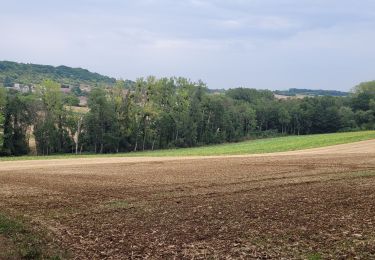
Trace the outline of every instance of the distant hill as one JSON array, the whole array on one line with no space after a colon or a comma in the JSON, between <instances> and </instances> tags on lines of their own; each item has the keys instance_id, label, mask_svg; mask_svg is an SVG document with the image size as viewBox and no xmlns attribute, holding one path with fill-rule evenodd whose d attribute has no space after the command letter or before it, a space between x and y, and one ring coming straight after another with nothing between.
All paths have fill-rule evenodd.
<instances>
[{"instance_id":1,"label":"distant hill","mask_svg":"<svg viewBox=\"0 0 375 260\"><path fill-rule=\"evenodd\" d=\"M226 92L226 90L224 89L208 89L208 93L215 94L222 94Z\"/></svg>"},{"instance_id":2,"label":"distant hill","mask_svg":"<svg viewBox=\"0 0 375 260\"><path fill-rule=\"evenodd\" d=\"M271 92L279 99L284 99L289 97L298 98L302 98L308 96L348 96L350 92L345 92L333 90L324 90L304 89L291 88L288 90L276 90ZM220 94L225 93L229 90L223 89L208 89L208 92L212 94Z\"/></svg>"},{"instance_id":3,"label":"distant hill","mask_svg":"<svg viewBox=\"0 0 375 260\"><path fill-rule=\"evenodd\" d=\"M60 66L56 67L47 65L27 64L7 61L0 61L0 82L5 86L9 87L16 83L27 85L34 84L39 84L46 79L51 79L61 84L73 86L78 86L81 84L92 86L111 86L115 84L116 80L115 78L110 77L91 72L85 69L79 68L73 68L65 66ZM132 84L129 80L125 83Z\"/></svg>"},{"instance_id":4,"label":"distant hill","mask_svg":"<svg viewBox=\"0 0 375 260\"><path fill-rule=\"evenodd\" d=\"M92 87L97 86L113 86L116 82L115 78L106 76L96 73L90 72L89 70L80 68L74 68L66 66L58 66L56 67L48 65L27 64L8 61L0 61L0 86L11 87L16 83L23 85L35 85L39 84L46 79L51 79L63 85L74 86L87 85ZM299 96L297 97L306 96L346 96L350 93L333 90L323 90L303 89L291 88L288 90L277 90L272 92L276 95L290 97ZM216 94L225 93L226 89L208 89L209 93ZM130 80L125 80L125 84L130 88L136 83Z\"/></svg>"},{"instance_id":5,"label":"distant hill","mask_svg":"<svg viewBox=\"0 0 375 260\"><path fill-rule=\"evenodd\" d=\"M282 91L278 90L274 91L274 94L286 96L333 96L348 96L349 94L349 92L345 92L333 90L323 90L303 89L291 88L288 90L284 90Z\"/></svg>"}]
</instances>

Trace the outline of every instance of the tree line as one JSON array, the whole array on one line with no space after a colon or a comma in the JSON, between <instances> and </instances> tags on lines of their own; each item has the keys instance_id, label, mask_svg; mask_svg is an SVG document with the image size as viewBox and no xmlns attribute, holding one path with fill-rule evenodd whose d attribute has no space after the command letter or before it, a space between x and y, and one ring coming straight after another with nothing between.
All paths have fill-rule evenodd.
<instances>
[{"instance_id":1,"label":"tree line","mask_svg":"<svg viewBox=\"0 0 375 260\"><path fill-rule=\"evenodd\" d=\"M138 79L132 87L120 80L111 88L93 88L89 95L87 111L81 111L69 106L69 100L60 90L60 85L52 80L46 80L36 88L35 93L21 93L0 87L0 134L1 155L21 155L29 153L31 140L35 140L37 155L47 155L59 153L113 153L181 147L190 147L227 142L235 142L247 139L281 135L296 135L368 129L375 129L375 82L363 83L355 87L352 94L347 97L306 97L302 99L277 100L271 91L242 88L229 89L223 93L210 93L203 82L193 82L184 78L160 78L150 77Z\"/></svg>"}]
</instances>

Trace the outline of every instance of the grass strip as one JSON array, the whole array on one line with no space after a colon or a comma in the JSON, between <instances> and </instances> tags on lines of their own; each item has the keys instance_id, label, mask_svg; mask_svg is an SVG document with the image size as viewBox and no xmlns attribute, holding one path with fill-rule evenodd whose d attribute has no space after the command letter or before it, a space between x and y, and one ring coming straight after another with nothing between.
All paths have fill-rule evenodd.
<instances>
[{"instance_id":1,"label":"grass strip","mask_svg":"<svg viewBox=\"0 0 375 260\"><path fill-rule=\"evenodd\" d=\"M46 156L31 156L9 157L1 157L0 161L21 160L55 159L84 158L113 157L153 157L176 156L204 156L227 155L263 154L264 153L282 152L324 147L334 145L351 143L361 141L375 139L375 131L361 131L357 132L352 132L325 134L321 134L297 136L292 136L272 138L245 141L236 143L230 143L206 146L190 148L167 149L163 150L109 154L85 154L81 155L69 154Z\"/></svg>"},{"instance_id":2,"label":"grass strip","mask_svg":"<svg viewBox=\"0 0 375 260\"><path fill-rule=\"evenodd\" d=\"M11 241L14 246L11 247L9 252L7 250L6 255L1 256L7 259L13 259L15 258L35 260L40 259L50 259L57 260L63 258L58 254L51 253L51 249L46 249L46 242L41 236L36 234L28 228L21 220L12 218L0 213L0 235Z\"/></svg>"}]
</instances>

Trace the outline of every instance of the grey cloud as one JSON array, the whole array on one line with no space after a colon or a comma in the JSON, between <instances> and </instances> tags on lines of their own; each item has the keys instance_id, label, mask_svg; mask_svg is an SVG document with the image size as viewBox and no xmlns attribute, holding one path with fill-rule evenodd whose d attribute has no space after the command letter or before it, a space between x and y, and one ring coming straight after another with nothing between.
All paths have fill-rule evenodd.
<instances>
[{"instance_id":1,"label":"grey cloud","mask_svg":"<svg viewBox=\"0 0 375 260\"><path fill-rule=\"evenodd\" d=\"M366 0L361 1L291 0L148 0L130 1L110 0L48 1L44 0L28 1L17 0L4 2L0 11L0 33L2 37L0 44L0 59L4 59L58 65L63 64L83 67L113 76L133 79L151 74L158 76L184 76L194 79L203 79L211 88L226 88L240 86L279 89L294 87L303 87L337 89L347 90L360 81L372 79L375 56L372 45L375 37L373 30L375 23L375 2Z\"/></svg>"}]
</instances>

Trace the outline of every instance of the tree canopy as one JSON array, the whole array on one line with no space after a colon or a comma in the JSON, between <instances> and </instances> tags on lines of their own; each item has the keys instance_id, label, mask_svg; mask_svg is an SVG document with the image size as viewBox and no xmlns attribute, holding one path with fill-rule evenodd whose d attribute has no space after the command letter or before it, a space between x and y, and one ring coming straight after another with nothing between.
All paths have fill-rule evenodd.
<instances>
[{"instance_id":1,"label":"tree canopy","mask_svg":"<svg viewBox=\"0 0 375 260\"><path fill-rule=\"evenodd\" d=\"M0 82L6 87L10 87L15 83L30 85L30 84L35 85L41 84L46 79L50 79L59 83L62 84L74 86L78 86L81 84L93 86L112 86L116 83L116 79L91 72L85 69L79 68L73 68L65 66L60 66L56 67L47 65L27 64L7 61L0 61ZM125 83L130 86L134 83L126 79Z\"/></svg>"},{"instance_id":2,"label":"tree canopy","mask_svg":"<svg viewBox=\"0 0 375 260\"><path fill-rule=\"evenodd\" d=\"M220 93L211 93L203 82L193 82L184 78L160 78L150 77L138 79L130 89L124 81L116 81L111 88L95 87L90 93L88 99L88 112L76 111L70 107L76 100L69 95L61 92L59 83L52 80L44 80L36 89L35 93L23 93L0 87L0 124L2 136L1 153L9 155L19 155L28 153L30 149L29 143L31 138L35 139L37 154L46 155L56 153L78 153L82 152L109 153L159 149L174 147L190 147L208 144L239 141L247 139L279 135L324 133L375 128L375 99L374 82L363 83L356 87L351 95L346 97L337 97L321 96L296 99L276 100L271 91L241 88L233 89Z\"/></svg>"}]
</instances>

